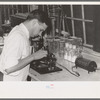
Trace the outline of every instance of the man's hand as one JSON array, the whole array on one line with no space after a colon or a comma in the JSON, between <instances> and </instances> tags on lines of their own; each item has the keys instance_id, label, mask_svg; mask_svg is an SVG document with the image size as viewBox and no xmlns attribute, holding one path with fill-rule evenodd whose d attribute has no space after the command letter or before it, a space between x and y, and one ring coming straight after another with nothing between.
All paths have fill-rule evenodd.
<instances>
[{"instance_id":1,"label":"man's hand","mask_svg":"<svg viewBox=\"0 0 100 100\"><path fill-rule=\"evenodd\" d=\"M37 60L47 56L47 51L44 50L40 50L32 54L34 58L34 60Z\"/></svg>"},{"instance_id":2,"label":"man's hand","mask_svg":"<svg viewBox=\"0 0 100 100\"><path fill-rule=\"evenodd\" d=\"M20 60L19 59L19 63L17 65L13 66L12 66L9 68L4 70L3 73L7 75L9 74L20 70L29 64L31 61L40 59L47 56L47 51L43 50L40 50L36 52L31 55L27 56L27 57Z\"/></svg>"}]
</instances>

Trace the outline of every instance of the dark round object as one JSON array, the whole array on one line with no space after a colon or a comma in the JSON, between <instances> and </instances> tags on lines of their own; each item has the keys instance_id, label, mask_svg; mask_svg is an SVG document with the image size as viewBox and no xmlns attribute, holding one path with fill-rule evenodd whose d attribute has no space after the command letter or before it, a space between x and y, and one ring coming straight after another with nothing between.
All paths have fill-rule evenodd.
<instances>
[{"instance_id":1,"label":"dark round object","mask_svg":"<svg viewBox=\"0 0 100 100\"><path fill-rule=\"evenodd\" d=\"M78 57L75 62L76 67L78 67L82 68L86 70L88 70L88 72L91 72L96 71L97 67L97 65L95 61L92 61L88 59L80 57Z\"/></svg>"}]
</instances>

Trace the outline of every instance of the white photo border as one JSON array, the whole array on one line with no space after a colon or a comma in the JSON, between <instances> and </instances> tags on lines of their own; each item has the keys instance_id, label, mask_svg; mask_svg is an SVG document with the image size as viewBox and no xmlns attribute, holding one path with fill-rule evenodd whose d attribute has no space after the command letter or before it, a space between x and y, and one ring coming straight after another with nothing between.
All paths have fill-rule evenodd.
<instances>
[{"instance_id":1,"label":"white photo border","mask_svg":"<svg viewBox=\"0 0 100 100\"><path fill-rule=\"evenodd\" d=\"M49 81L47 82L0 82L0 98L3 99L10 99L8 98L15 100L12 98L19 99L24 99L22 98L29 99L34 99L36 100L36 98L42 99L43 98L47 100L46 98L61 98L63 99L68 98L66 99L72 98L69 100L73 100L82 98L86 100L85 98L87 98L91 100L91 98L96 98L93 100L100 98L100 82L90 81L89 82L85 81L78 82L74 81L75 82L71 81L64 82L66 81L53 82ZM15 2L14 0L0 0L0 5L12 4L42 4L40 5L47 4L63 4L61 5L70 4L76 4L82 5L80 4L93 5L100 5L100 4L99 0L94 1L86 0L88 2L84 2L83 0L80 2L74 0L70 2L71 1L66 2L58 1L55 0L55 2L50 1L48 2L44 2L40 0L39 0L35 2L33 0L29 1L23 0L23 2L18 2L20 1ZM46 86L51 86L49 85L53 84L53 88L49 88ZM14 2L9 2L12 1ZM67 0L63 0L65 1ZM7 2L4 2L5 1Z\"/></svg>"}]
</instances>

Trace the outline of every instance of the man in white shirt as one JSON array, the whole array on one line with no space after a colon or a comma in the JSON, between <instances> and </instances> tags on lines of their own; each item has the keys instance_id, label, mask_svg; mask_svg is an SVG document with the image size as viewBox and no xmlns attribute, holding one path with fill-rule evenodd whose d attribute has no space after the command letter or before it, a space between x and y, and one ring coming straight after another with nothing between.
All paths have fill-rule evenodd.
<instances>
[{"instance_id":1,"label":"man in white shirt","mask_svg":"<svg viewBox=\"0 0 100 100\"><path fill-rule=\"evenodd\" d=\"M4 74L3 79L3 81L26 81L29 71L29 63L34 60L40 59L46 56L47 54L47 52L43 50L40 50L32 54L30 52L30 43L29 38L41 35L42 32L46 30L49 25L49 19L46 13L42 11L39 10L35 10L31 12L30 13L25 21L19 25L15 26L11 31L5 41L4 46L0 59L0 71Z\"/></svg>"}]
</instances>

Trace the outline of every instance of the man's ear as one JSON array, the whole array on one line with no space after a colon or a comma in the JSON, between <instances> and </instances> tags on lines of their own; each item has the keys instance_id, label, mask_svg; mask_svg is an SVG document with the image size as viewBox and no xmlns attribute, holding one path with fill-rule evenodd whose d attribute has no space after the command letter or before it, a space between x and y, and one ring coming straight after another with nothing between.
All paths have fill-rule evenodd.
<instances>
[{"instance_id":1,"label":"man's ear","mask_svg":"<svg viewBox=\"0 0 100 100\"><path fill-rule=\"evenodd\" d=\"M32 25L34 25L39 22L38 21L37 19L33 19L32 21Z\"/></svg>"}]
</instances>

